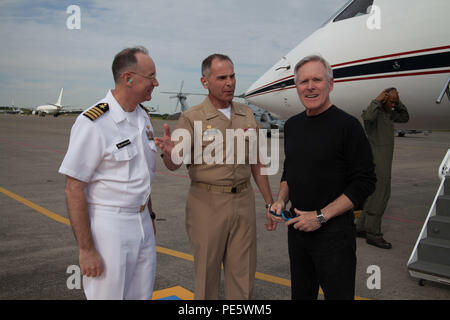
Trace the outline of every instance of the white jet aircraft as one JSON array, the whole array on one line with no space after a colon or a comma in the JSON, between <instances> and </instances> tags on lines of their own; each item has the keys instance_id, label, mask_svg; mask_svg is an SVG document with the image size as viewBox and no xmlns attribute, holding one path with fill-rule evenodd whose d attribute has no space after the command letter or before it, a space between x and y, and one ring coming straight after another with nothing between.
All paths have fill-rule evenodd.
<instances>
[{"instance_id":1,"label":"white jet aircraft","mask_svg":"<svg viewBox=\"0 0 450 320\"><path fill-rule=\"evenodd\" d=\"M56 103L55 104L51 104L49 103L45 105L38 106L33 112L33 114L37 114L41 116L50 115L58 116L58 114L62 111L63 107L61 104L62 101L63 87L60 92L59 97Z\"/></svg>"},{"instance_id":2,"label":"white jet aircraft","mask_svg":"<svg viewBox=\"0 0 450 320\"><path fill-rule=\"evenodd\" d=\"M448 13L450 9L450 0L421 1L401 0L351 0L321 27L280 60L254 83L245 94L245 100L270 112L279 119L285 119L304 110L297 95L293 74L296 63L307 55L320 54L331 64L334 75L334 89L331 94L331 102L361 120L361 113L384 88L394 87L398 89L401 100L408 108L411 120L406 124L401 124L401 129L450 129L450 93L449 89L450 69L450 33ZM448 100L443 92L447 92Z\"/></svg>"}]
</instances>

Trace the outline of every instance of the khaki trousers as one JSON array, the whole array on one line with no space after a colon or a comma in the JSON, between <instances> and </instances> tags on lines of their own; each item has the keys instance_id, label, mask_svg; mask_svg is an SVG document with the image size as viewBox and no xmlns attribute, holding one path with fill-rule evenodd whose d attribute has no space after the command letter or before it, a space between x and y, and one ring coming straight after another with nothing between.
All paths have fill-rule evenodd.
<instances>
[{"instance_id":1,"label":"khaki trousers","mask_svg":"<svg viewBox=\"0 0 450 320\"><path fill-rule=\"evenodd\" d=\"M223 263L225 278L225 291L226 299L251 299L256 268L256 219L254 201L254 194L249 181L248 187L238 193L229 193L210 191L205 190L195 185L190 186L186 208L186 227L194 257L195 271L195 299L219 299L219 294L221 267L221 263Z\"/></svg>"}]
</instances>

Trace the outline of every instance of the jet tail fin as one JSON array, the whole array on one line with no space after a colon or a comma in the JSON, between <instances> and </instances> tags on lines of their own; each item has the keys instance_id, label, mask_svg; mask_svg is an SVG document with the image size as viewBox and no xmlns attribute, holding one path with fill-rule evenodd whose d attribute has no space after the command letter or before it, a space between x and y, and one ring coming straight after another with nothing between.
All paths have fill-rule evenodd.
<instances>
[{"instance_id":1,"label":"jet tail fin","mask_svg":"<svg viewBox=\"0 0 450 320\"><path fill-rule=\"evenodd\" d=\"M56 105L60 107L62 106L61 103L62 102L63 88L62 88L60 92L59 97L55 105Z\"/></svg>"}]
</instances>

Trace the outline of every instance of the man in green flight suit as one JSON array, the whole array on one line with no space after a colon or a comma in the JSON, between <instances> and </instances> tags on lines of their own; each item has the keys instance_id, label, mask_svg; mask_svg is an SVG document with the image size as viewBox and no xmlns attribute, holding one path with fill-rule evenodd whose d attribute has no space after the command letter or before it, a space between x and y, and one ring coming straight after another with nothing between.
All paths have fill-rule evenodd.
<instances>
[{"instance_id":1,"label":"man in green flight suit","mask_svg":"<svg viewBox=\"0 0 450 320\"><path fill-rule=\"evenodd\" d=\"M391 249L392 245L384 239L381 230L381 220L390 197L391 185L391 173L394 145L394 122L405 123L409 121L409 115L407 109L400 100L398 92L395 88L389 88L382 91L377 98L373 100L366 110L363 111L362 116L364 122L364 126L372 149L374 160L376 177L377 179L375 192L368 198L364 206L363 212L356 222L357 236L366 238L367 243L383 249Z\"/></svg>"}]
</instances>

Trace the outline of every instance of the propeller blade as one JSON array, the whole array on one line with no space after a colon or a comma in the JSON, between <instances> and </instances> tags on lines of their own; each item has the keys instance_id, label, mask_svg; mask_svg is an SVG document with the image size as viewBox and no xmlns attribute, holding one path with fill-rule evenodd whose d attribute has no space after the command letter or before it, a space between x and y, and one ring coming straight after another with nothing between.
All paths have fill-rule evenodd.
<instances>
[{"instance_id":1,"label":"propeller blade","mask_svg":"<svg viewBox=\"0 0 450 320\"><path fill-rule=\"evenodd\" d=\"M182 89L184 84L184 80L182 80L180 89L179 93L181 94L182 93Z\"/></svg>"},{"instance_id":2,"label":"propeller blade","mask_svg":"<svg viewBox=\"0 0 450 320\"><path fill-rule=\"evenodd\" d=\"M206 96L209 94L195 93L182 93L185 95L197 95Z\"/></svg>"}]
</instances>

